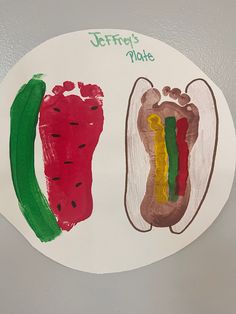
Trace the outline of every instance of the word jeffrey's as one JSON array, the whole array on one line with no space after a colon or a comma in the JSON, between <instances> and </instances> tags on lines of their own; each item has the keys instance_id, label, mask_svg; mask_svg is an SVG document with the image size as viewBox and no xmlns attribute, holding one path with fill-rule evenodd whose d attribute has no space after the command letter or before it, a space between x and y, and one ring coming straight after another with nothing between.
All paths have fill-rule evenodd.
<instances>
[{"instance_id":1,"label":"word jeffrey's","mask_svg":"<svg viewBox=\"0 0 236 314\"><path fill-rule=\"evenodd\" d=\"M89 32L90 35L92 35L93 39L90 40L91 44L95 47L101 47L113 45L117 45L122 46L122 45L126 46L130 46L133 50L135 43L136 45L139 41L138 37L134 34L132 32L131 36L125 37L124 37L119 34L105 34L105 35L100 32Z\"/></svg>"},{"instance_id":2,"label":"word jeffrey's","mask_svg":"<svg viewBox=\"0 0 236 314\"><path fill-rule=\"evenodd\" d=\"M126 54L126 56L129 56L132 63L136 62L137 61L143 61L141 62L150 61L154 61L155 59L152 54L148 52L148 54L143 48L143 52L138 52L134 50L130 51L129 50Z\"/></svg>"}]
</instances>

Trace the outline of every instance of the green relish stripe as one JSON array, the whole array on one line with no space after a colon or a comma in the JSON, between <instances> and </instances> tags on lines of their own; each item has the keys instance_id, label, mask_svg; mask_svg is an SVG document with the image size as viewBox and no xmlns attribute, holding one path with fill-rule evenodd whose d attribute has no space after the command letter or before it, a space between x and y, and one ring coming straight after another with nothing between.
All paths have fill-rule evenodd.
<instances>
[{"instance_id":1,"label":"green relish stripe","mask_svg":"<svg viewBox=\"0 0 236 314\"><path fill-rule=\"evenodd\" d=\"M176 201L178 197L175 192L176 186L176 179L178 172L178 149L176 141L176 121L175 117L169 117L165 118L165 134L166 146L168 154L169 160L168 176L169 196L169 200L172 201Z\"/></svg>"}]
</instances>

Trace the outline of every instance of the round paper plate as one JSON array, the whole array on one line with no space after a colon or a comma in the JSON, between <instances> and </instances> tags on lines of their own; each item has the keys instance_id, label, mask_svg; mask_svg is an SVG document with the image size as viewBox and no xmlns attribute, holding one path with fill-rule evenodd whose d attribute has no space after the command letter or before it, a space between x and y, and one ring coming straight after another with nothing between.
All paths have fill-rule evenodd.
<instances>
[{"instance_id":1,"label":"round paper plate","mask_svg":"<svg viewBox=\"0 0 236 314\"><path fill-rule=\"evenodd\" d=\"M218 216L229 196L234 176L236 150L235 131L227 103L221 91L199 68L179 52L160 41L128 30L104 29L80 31L59 36L43 43L24 56L10 71L0 86L0 188L0 212L36 249L55 261L72 268L93 273L106 273L126 271L150 264L179 251L203 233Z\"/></svg>"}]
</instances>

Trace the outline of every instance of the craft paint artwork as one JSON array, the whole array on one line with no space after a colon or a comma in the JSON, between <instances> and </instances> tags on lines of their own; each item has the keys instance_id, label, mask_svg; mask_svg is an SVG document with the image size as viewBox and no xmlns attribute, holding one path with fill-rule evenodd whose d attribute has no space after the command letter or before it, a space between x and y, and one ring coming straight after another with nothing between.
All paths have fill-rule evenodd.
<instances>
[{"instance_id":1,"label":"craft paint artwork","mask_svg":"<svg viewBox=\"0 0 236 314\"><path fill-rule=\"evenodd\" d=\"M77 223L88 218L92 214L93 204L91 189L92 185L92 157L103 128L103 118L102 102L103 92L99 86L92 84L85 85L79 82L78 85L80 95L72 94L65 96L63 92L75 90L74 83L67 81L62 86L58 85L53 88L54 95L46 95L43 100L40 111L39 124L39 130L43 148L45 174L47 179L48 195L51 208L57 218L58 224L62 230L69 230Z\"/></svg>"},{"instance_id":2,"label":"craft paint artwork","mask_svg":"<svg viewBox=\"0 0 236 314\"><path fill-rule=\"evenodd\" d=\"M128 30L98 29L65 34L49 40L29 52L14 66L0 85L0 160L0 212L25 238L37 250L58 263L79 270L94 273L110 273L130 270L151 264L179 251L200 236L213 222L221 211L229 196L235 171L236 149L235 131L227 103L221 91L199 68L179 52L158 40Z\"/></svg>"},{"instance_id":3,"label":"craft paint artwork","mask_svg":"<svg viewBox=\"0 0 236 314\"><path fill-rule=\"evenodd\" d=\"M45 83L41 80L39 76L35 76L26 84L21 87L11 107L10 156L12 179L19 204L19 206L27 221L37 236L42 241L50 241L60 234L61 231L51 210L45 197L41 191L36 178L34 166L34 142L35 138L38 113L45 90Z\"/></svg>"},{"instance_id":4,"label":"craft paint artwork","mask_svg":"<svg viewBox=\"0 0 236 314\"><path fill-rule=\"evenodd\" d=\"M200 209L208 190L214 168L218 137L218 113L214 94L208 83L202 79L196 79L189 83L184 91L189 93L181 93L181 89L165 86L162 90L162 96L158 89L152 87L152 83L144 78L139 78L135 83L131 93L128 107L126 123L126 157L127 161L125 197L125 204L127 215L134 228L140 231L149 231L152 226L159 227L169 227L172 233L182 233L191 223ZM139 198L141 189L144 197L134 209L131 200ZM142 187L137 188L136 173L145 168L144 172L139 182ZM149 157L149 166L145 161L147 153ZM138 159L134 157L143 153L144 156ZM145 146L145 151L140 149L141 144ZM146 169L150 168L148 176ZM194 150L195 144L199 147ZM192 97L194 103L190 103Z\"/></svg>"},{"instance_id":5,"label":"craft paint artwork","mask_svg":"<svg viewBox=\"0 0 236 314\"><path fill-rule=\"evenodd\" d=\"M55 86L52 91L54 95L44 95L46 86L40 75L35 75L32 79L19 90L11 107L10 157L12 178L20 209L38 238L43 242L51 241L61 234L61 230L69 230L80 221L87 219L92 214L93 204L91 191L92 181L92 156L103 128L103 119L102 102L103 92L97 85L78 83L80 96L74 94L65 96L63 92L75 90L74 82L67 81L60 85ZM49 203L41 191L36 178L34 166L34 144L39 111L39 130L43 148L44 166L47 183Z\"/></svg>"}]
</instances>

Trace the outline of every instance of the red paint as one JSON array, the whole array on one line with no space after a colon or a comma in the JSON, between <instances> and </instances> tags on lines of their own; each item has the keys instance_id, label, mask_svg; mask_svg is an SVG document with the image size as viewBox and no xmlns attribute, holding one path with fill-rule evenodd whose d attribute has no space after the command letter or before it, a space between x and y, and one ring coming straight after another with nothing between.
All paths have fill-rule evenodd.
<instances>
[{"instance_id":1,"label":"red paint","mask_svg":"<svg viewBox=\"0 0 236 314\"><path fill-rule=\"evenodd\" d=\"M63 83L63 86L55 86L53 89L54 96L49 95L45 96L41 106L39 122L39 130L43 148L44 162L44 169L47 181L47 187L50 206L57 218L59 226L64 230L69 230L80 221L84 220L92 214L93 202L91 190L92 184L92 157L100 135L103 129L103 118L102 99L97 97L103 95L102 91L95 96L88 97L84 99L77 95L72 95L64 96L62 92L74 89L74 84L68 81ZM83 88L91 89L90 86L94 89L101 90L99 86L88 84L90 85L83 85Z\"/></svg>"},{"instance_id":2,"label":"red paint","mask_svg":"<svg viewBox=\"0 0 236 314\"><path fill-rule=\"evenodd\" d=\"M80 92L82 97L102 97L104 96L102 91L100 87L96 85L92 84L89 84L85 85L81 82L78 82L78 87L80 88Z\"/></svg>"},{"instance_id":3,"label":"red paint","mask_svg":"<svg viewBox=\"0 0 236 314\"><path fill-rule=\"evenodd\" d=\"M75 84L73 82L69 81L65 81L63 84L63 86L65 90L66 91L70 91L74 89L75 88Z\"/></svg>"},{"instance_id":4,"label":"red paint","mask_svg":"<svg viewBox=\"0 0 236 314\"><path fill-rule=\"evenodd\" d=\"M52 89L52 91L55 95L58 94L63 93L65 90L63 86L57 85Z\"/></svg>"},{"instance_id":5,"label":"red paint","mask_svg":"<svg viewBox=\"0 0 236 314\"><path fill-rule=\"evenodd\" d=\"M179 156L178 163L178 174L176 178L176 194L180 196L184 196L186 188L188 175L188 161L189 151L188 146L186 140L186 136L188 128L188 122L186 118L182 118L178 120L177 121L176 125L177 129L177 133L176 138L178 149Z\"/></svg>"}]
</instances>

